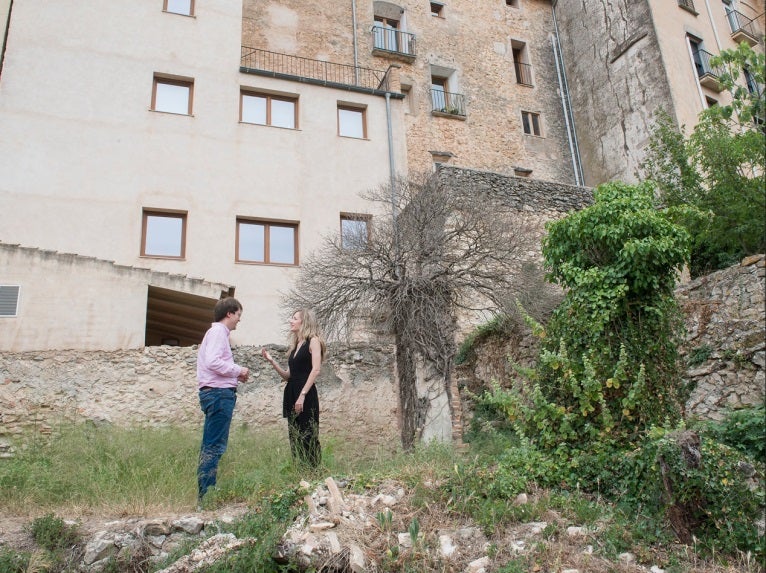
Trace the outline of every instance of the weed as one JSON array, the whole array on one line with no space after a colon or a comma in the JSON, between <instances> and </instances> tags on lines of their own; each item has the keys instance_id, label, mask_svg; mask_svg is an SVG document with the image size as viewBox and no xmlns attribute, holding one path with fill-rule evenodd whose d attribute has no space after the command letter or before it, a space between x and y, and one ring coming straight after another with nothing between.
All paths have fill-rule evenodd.
<instances>
[{"instance_id":1,"label":"weed","mask_svg":"<svg viewBox=\"0 0 766 573\"><path fill-rule=\"evenodd\" d=\"M81 538L76 525L69 525L62 519L50 513L42 517L34 519L30 527L30 532L33 538L38 545L49 551L54 552L70 548L78 543Z\"/></svg>"}]
</instances>

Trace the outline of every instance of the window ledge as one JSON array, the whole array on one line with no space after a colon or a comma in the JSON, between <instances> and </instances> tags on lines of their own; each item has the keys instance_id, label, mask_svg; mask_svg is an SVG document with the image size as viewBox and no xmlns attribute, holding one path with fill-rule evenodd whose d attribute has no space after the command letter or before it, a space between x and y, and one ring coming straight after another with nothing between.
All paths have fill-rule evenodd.
<instances>
[{"instance_id":1,"label":"window ledge","mask_svg":"<svg viewBox=\"0 0 766 573\"><path fill-rule=\"evenodd\" d=\"M178 257L178 256L157 255L153 255L141 254L138 258L145 259L153 259L181 261L186 261L185 256Z\"/></svg>"},{"instance_id":2,"label":"window ledge","mask_svg":"<svg viewBox=\"0 0 766 573\"><path fill-rule=\"evenodd\" d=\"M694 15L695 17L699 15L699 13L693 8L691 8L681 4L679 4L679 7L688 12Z\"/></svg>"},{"instance_id":3,"label":"window ledge","mask_svg":"<svg viewBox=\"0 0 766 573\"><path fill-rule=\"evenodd\" d=\"M194 117L194 114L183 113L166 111L151 109L153 108L148 108L148 111L155 113L169 115L179 116Z\"/></svg>"},{"instance_id":4,"label":"window ledge","mask_svg":"<svg viewBox=\"0 0 766 573\"><path fill-rule=\"evenodd\" d=\"M361 141L371 141L370 138L363 137L363 138L338 134L338 138L339 137L346 139Z\"/></svg>"},{"instance_id":5,"label":"window ledge","mask_svg":"<svg viewBox=\"0 0 766 573\"><path fill-rule=\"evenodd\" d=\"M455 114L453 113L443 112L435 110L432 110L431 114L436 117L440 117L460 120L465 121L468 117L465 115Z\"/></svg>"}]
</instances>

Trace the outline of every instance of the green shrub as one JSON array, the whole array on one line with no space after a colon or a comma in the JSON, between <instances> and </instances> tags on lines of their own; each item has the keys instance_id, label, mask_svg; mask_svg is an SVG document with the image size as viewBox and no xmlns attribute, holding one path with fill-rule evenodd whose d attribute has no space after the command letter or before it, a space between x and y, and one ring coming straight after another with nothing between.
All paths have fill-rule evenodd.
<instances>
[{"instance_id":1,"label":"green shrub","mask_svg":"<svg viewBox=\"0 0 766 573\"><path fill-rule=\"evenodd\" d=\"M719 422L710 422L704 425L703 429L709 433L713 438L722 443L730 446L754 458L760 462L766 464L766 410L763 404L759 406L728 412L723 420Z\"/></svg>"},{"instance_id":2,"label":"green shrub","mask_svg":"<svg viewBox=\"0 0 766 573\"><path fill-rule=\"evenodd\" d=\"M621 501L659 517L674 517L669 513L672 507L676 518L680 515L684 524L696 540L697 549L707 554L720 553L733 555L739 552L752 552L760 561L766 557L763 538L758 537L756 522L762 515L764 504L764 465L730 447L703 436L699 448L699 463L690 463L688 452L684 454L676 439L677 432L654 428L641 446L628 459L621 488ZM748 478L746 468L752 469L753 476Z\"/></svg>"},{"instance_id":3,"label":"green shrub","mask_svg":"<svg viewBox=\"0 0 766 573\"><path fill-rule=\"evenodd\" d=\"M80 536L77 526L68 524L62 519L51 513L39 518L34 519L30 527L30 532L36 543L49 551L54 552L70 548L77 544L80 540Z\"/></svg>"},{"instance_id":4,"label":"green shrub","mask_svg":"<svg viewBox=\"0 0 766 573\"><path fill-rule=\"evenodd\" d=\"M0 551L0 573L26 573L28 570L28 566L30 559L30 555L26 553L17 553L10 549L1 548Z\"/></svg>"}]
</instances>

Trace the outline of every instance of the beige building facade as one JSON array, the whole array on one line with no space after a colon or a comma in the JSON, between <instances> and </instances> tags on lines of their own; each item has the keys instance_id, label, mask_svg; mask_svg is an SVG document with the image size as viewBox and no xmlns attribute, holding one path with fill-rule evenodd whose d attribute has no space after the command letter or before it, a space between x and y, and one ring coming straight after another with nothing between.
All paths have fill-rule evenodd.
<instances>
[{"instance_id":1,"label":"beige building facade","mask_svg":"<svg viewBox=\"0 0 766 573\"><path fill-rule=\"evenodd\" d=\"M591 186L613 179L635 181L653 125L661 108L689 132L696 124L698 114L711 105L730 103L730 98L717 80L719 73L710 63L710 58L723 50L735 48L742 41L763 52L764 0L586 0L578 3L559 0L554 3L564 59L585 184ZM744 73L740 80L743 86L751 88Z\"/></svg>"},{"instance_id":2,"label":"beige building facade","mask_svg":"<svg viewBox=\"0 0 766 573\"><path fill-rule=\"evenodd\" d=\"M279 307L280 292L290 288L302 260L327 234L340 233L342 224L365 224L374 207L359 197L359 192L390 180L390 164L407 171L402 101L375 93L260 76L241 72L242 5L236 2L185 2L144 0L135 3L31 0L11 3L3 1L8 33L0 76L0 243L94 258L136 270L146 280L115 283L99 292L105 311L127 296L144 304L114 314L112 324L90 324L105 331L54 344L94 350L112 346L111 339L124 340L128 346L199 341L206 327L184 325L184 317L198 312L183 300L189 289L180 288L164 312L166 327L151 327L147 320L156 275L141 273L141 269L226 285L246 306L233 342L256 344L283 341L288 312ZM80 301L91 275L61 277L51 266L35 277L4 265L0 270L0 349L25 350L53 345L37 333L41 321L65 330L40 304L41 288L60 304L87 312ZM339 109L364 110L364 133L340 132ZM208 289L207 323L221 290ZM8 266L20 258L3 259ZM399 137L388 138L389 128Z\"/></svg>"}]
</instances>

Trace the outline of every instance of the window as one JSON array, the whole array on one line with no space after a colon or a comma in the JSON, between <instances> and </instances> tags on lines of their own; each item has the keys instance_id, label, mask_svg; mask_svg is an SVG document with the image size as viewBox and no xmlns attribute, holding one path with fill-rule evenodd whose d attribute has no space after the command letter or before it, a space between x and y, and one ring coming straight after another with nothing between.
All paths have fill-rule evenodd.
<instances>
[{"instance_id":1,"label":"window","mask_svg":"<svg viewBox=\"0 0 766 573\"><path fill-rule=\"evenodd\" d=\"M20 286L16 285L0 285L0 317L16 317L18 313L18 306L20 291Z\"/></svg>"},{"instance_id":2,"label":"window","mask_svg":"<svg viewBox=\"0 0 766 573\"><path fill-rule=\"evenodd\" d=\"M759 87L757 82L752 74L749 69L743 67L743 74L746 84L748 91L751 95L758 95L759 91Z\"/></svg>"},{"instance_id":3,"label":"window","mask_svg":"<svg viewBox=\"0 0 766 573\"><path fill-rule=\"evenodd\" d=\"M706 96L705 97L706 104L708 108L718 105L718 101L710 97Z\"/></svg>"},{"instance_id":4,"label":"window","mask_svg":"<svg viewBox=\"0 0 766 573\"><path fill-rule=\"evenodd\" d=\"M164 0L164 5L163 10L167 12L190 16L194 14L194 0Z\"/></svg>"},{"instance_id":5,"label":"window","mask_svg":"<svg viewBox=\"0 0 766 573\"><path fill-rule=\"evenodd\" d=\"M447 111L449 99L448 80L446 77L441 77L432 75L431 80L431 88L433 109L437 111Z\"/></svg>"},{"instance_id":6,"label":"window","mask_svg":"<svg viewBox=\"0 0 766 573\"><path fill-rule=\"evenodd\" d=\"M522 111L522 120L524 133L530 135L541 136L540 121L540 114L526 111Z\"/></svg>"},{"instance_id":7,"label":"window","mask_svg":"<svg viewBox=\"0 0 766 573\"><path fill-rule=\"evenodd\" d=\"M341 213L341 249L348 250L362 249L366 246L369 239L369 224L372 216L360 214L345 214Z\"/></svg>"},{"instance_id":8,"label":"window","mask_svg":"<svg viewBox=\"0 0 766 573\"><path fill-rule=\"evenodd\" d=\"M338 132L340 136L365 139L367 137L366 128L366 109L351 105L338 103Z\"/></svg>"},{"instance_id":9,"label":"window","mask_svg":"<svg viewBox=\"0 0 766 573\"><path fill-rule=\"evenodd\" d=\"M298 265L298 224L294 222L272 221L238 218L237 223L236 252L236 262L273 264Z\"/></svg>"},{"instance_id":10,"label":"window","mask_svg":"<svg viewBox=\"0 0 766 573\"><path fill-rule=\"evenodd\" d=\"M517 83L524 85L531 86L533 85L532 76L532 66L529 64L527 54L527 48L525 43L514 40L511 43L515 76Z\"/></svg>"},{"instance_id":11,"label":"window","mask_svg":"<svg viewBox=\"0 0 766 573\"><path fill-rule=\"evenodd\" d=\"M517 8L519 7L519 0L506 0L505 2L507 6Z\"/></svg>"},{"instance_id":12,"label":"window","mask_svg":"<svg viewBox=\"0 0 766 573\"><path fill-rule=\"evenodd\" d=\"M439 17L444 17L443 15L444 9L444 5L440 3L436 2L430 2L430 11L432 16Z\"/></svg>"},{"instance_id":13,"label":"window","mask_svg":"<svg viewBox=\"0 0 766 573\"><path fill-rule=\"evenodd\" d=\"M152 96L151 109L155 111L187 115L191 115L192 111L193 80L185 79L172 79L155 75L154 79Z\"/></svg>"},{"instance_id":14,"label":"window","mask_svg":"<svg viewBox=\"0 0 766 573\"><path fill-rule=\"evenodd\" d=\"M374 17L375 24L373 29L374 41L374 47L385 50L399 52L399 21L378 16Z\"/></svg>"},{"instance_id":15,"label":"window","mask_svg":"<svg viewBox=\"0 0 766 573\"><path fill-rule=\"evenodd\" d=\"M697 13L694 7L694 5L693 0L678 0L678 5L683 8L696 15L697 15Z\"/></svg>"},{"instance_id":16,"label":"window","mask_svg":"<svg viewBox=\"0 0 766 573\"><path fill-rule=\"evenodd\" d=\"M241 90L240 105L240 122L295 129L297 125L297 97L250 92L246 90Z\"/></svg>"},{"instance_id":17,"label":"window","mask_svg":"<svg viewBox=\"0 0 766 573\"><path fill-rule=\"evenodd\" d=\"M141 256L169 258L176 258L180 259L185 257L185 244L187 216L185 212L169 212L148 210L144 209L143 214Z\"/></svg>"}]
</instances>

